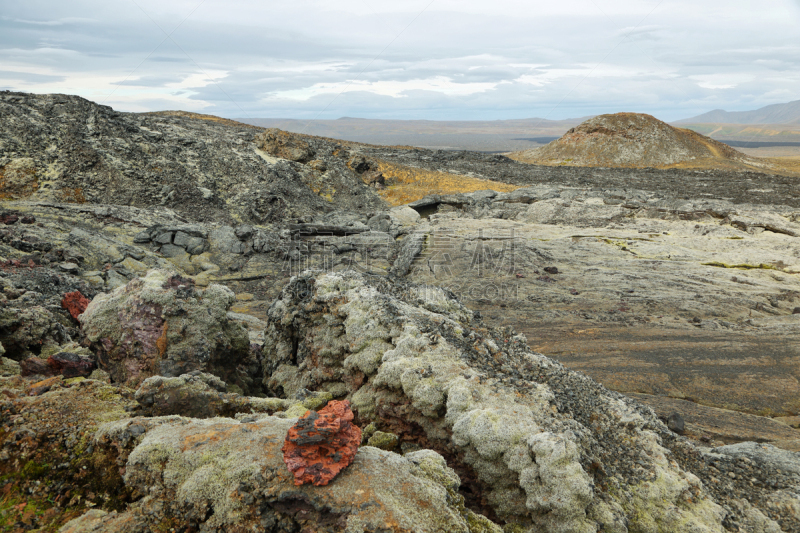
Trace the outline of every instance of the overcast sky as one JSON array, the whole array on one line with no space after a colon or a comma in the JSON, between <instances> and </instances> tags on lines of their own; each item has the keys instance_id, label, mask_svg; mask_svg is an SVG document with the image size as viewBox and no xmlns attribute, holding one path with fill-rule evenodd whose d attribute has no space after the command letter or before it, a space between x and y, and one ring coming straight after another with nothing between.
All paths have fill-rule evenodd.
<instances>
[{"instance_id":1,"label":"overcast sky","mask_svg":"<svg viewBox=\"0 0 800 533\"><path fill-rule=\"evenodd\" d=\"M124 111L180 109L232 117L448 119L456 120L542 117L556 119L619 111L647 112L665 120L685 118L717 108L736 111L800 99L800 0L557 0L545 2L530 0L261 0L0 0L0 90L77 94Z\"/></svg>"}]
</instances>

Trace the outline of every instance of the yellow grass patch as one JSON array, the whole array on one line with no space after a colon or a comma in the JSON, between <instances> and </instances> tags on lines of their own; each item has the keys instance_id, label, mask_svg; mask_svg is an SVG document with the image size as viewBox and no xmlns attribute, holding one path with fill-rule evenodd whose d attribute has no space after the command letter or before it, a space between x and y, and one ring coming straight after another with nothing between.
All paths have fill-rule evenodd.
<instances>
[{"instance_id":1,"label":"yellow grass patch","mask_svg":"<svg viewBox=\"0 0 800 533\"><path fill-rule=\"evenodd\" d=\"M377 193L392 206L403 205L420 199L427 195L434 194L446 194L465 193L489 189L501 192L509 192L519 188L519 186L443 172L432 171L394 164L378 160L379 170L383 175L386 181L386 188Z\"/></svg>"},{"instance_id":2,"label":"yellow grass patch","mask_svg":"<svg viewBox=\"0 0 800 533\"><path fill-rule=\"evenodd\" d=\"M785 157L777 157L766 159L775 166L788 173L800 176L800 156L789 156Z\"/></svg>"}]
</instances>

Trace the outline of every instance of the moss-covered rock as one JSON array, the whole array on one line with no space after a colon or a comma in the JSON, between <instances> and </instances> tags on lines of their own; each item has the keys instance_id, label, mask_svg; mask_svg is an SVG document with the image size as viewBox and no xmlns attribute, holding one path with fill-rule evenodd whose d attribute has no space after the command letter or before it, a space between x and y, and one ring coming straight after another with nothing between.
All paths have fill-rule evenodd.
<instances>
[{"instance_id":1,"label":"moss-covered rock","mask_svg":"<svg viewBox=\"0 0 800 533\"><path fill-rule=\"evenodd\" d=\"M399 443L399 437L394 434L377 430L371 435L367 441L367 445L388 451L394 451L397 447Z\"/></svg>"},{"instance_id":2,"label":"moss-covered rock","mask_svg":"<svg viewBox=\"0 0 800 533\"><path fill-rule=\"evenodd\" d=\"M358 418L364 425L375 423L368 444L400 442L406 450L416 446L440 451L466 486L464 508L484 511L504 523L510 530L590 533L615 524L627 525L629 531L651 531L653 524L690 525L697 531L722 531L725 512L705 491L699 479L665 458L668 453L661 442L671 434L651 411L530 350L522 337L507 329L489 330L447 291L431 287L420 288L353 273L307 273L294 278L269 310L264 349L265 384L278 391L284 376L312 390L327 390L335 384L344 384ZM633 493L616 494L604 488L612 474ZM671 490L655 488L667 482Z\"/></svg>"},{"instance_id":3,"label":"moss-covered rock","mask_svg":"<svg viewBox=\"0 0 800 533\"><path fill-rule=\"evenodd\" d=\"M130 491L125 487L118 464L122 446L98 446L93 439L96 429L105 423L127 417L133 402L127 398L133 393L98 381L82 379L64 381L60 377L52 378L49 391L37 396L28 396L26 388L30 383L17 377L4 380L0 385L3 392L0 403L0 481L3 485L3 498L0 504L0 531L17 531L20 523L43 532L55 532L60 525L94 507L107 510L124 509L130 498Z\"/></svg>"},{"instance_id":4,"label":"moss-covered rock","mask_svg":"<svg viewBox=\"0 0 800 533\"><path fill-rule=\"evenodd\" d=\"M200 421L177 417L163 417L156 419L132 419L109 424L98 433L96 443L136 442L125 464L125 483L139 499L123 513L90 511L66 525L62 531L143 532L185 528L190 524L200 525L200 531L270 531L276 533L311 531L426 533L442 532L465 533L500 533L501 529L485 518L466 510L458 493L459 478L436 452L426 451L407 458L370 447L360 448L353 463L326 486L294 486L292 474L286 469L281 449L286 433L295 421L269 416L255 423L242 423L220 418Z\"/></svg>"},{"instance_id":5,"label":"moss-covered rock","mask_svg":"<svg viewBox=\"0 0 800 533\"><path fill-rule=\"evenodd\" d=\"M144 278L137 278L107 294L100 294L92 301L80 318L83 329L97 354L100 367L116 382L134 386L153 375L176 377L195 370L209 372L247 392L255 392L261 385L254 379L259 369L258 360L251 353L247 332L241 325L228 319L227 312L235 300L233 292L223 286L211 285L204 290L196 288L192 281L163 270L152 270Z\"/></svg>"}]
</instances>

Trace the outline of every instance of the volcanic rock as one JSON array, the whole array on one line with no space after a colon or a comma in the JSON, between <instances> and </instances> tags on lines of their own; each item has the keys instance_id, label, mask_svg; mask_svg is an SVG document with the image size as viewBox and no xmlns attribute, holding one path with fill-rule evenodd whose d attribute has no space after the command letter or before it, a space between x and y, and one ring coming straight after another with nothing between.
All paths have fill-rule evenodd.
<instances>
[{"instance_id":1,"label":"volcanic rock","mask_svg":"<svg viewBox=\"0 0 800 533\"><path fill-rule=\"evenodd\" d=\"M20 371L20 376L51 376L57 373L56 372L47 362L48 361L35 356L32 356L19 363Z\"/></svg>"},{"instance_id":2,"label":"volcanic rock","mask_svg":"<svg viewBox=\"0 0 800 533\"><path fill-rule=\"evenodd\" d=\"M0 114L4 117L0 129L3 152L0 158L0 195L4 199L46 200L74 204L111 204L141 206L164 206L178 211L192 220L240 221L268 223L311 214L329 212L337 208L373 209L386 205L357 174L346 166L347 159L329 156L335 151L346 152L346 147L293 136L274 130L266 131L243 124L189 113L121 113L76 96L2 92L0 96ZM304 165L314 153L331 160L325 173ZM38 186L46 177L48 187ZM270 157L269 150L284 159Z\"/></svg>"},{"instance_id":3,"label":"volcanic rock","mask_svg":"<svg viewBox=\"0 0 800 533\"><path fill-rule=\"evenodd\" d=\"M0 357L0 377L6 377L18 375L21 373L21 368L19 363L11 359L4 357Z\"/></svg>"},{"instance_id":4,"label":"volcanic rock","mask_svg":"<svg viewBox=\"0 0 800 533\"><path fill-rule=\"evenodd\" d=\"M85 311L90 301L79 292L81 291L76 291L65 294L64 298L62 301L62 305L70 314L73 318L77 320L79 315Z\"/></svg>"},{"instance_id":5,"label":"volcanic rock","mask_svg":"<svg viewBox=\"0 0 800 533\"><path fill-rule=\"evenodd\" d=\"M294 475L297 486L312 482L316 487L326 485L344 469L352 463L361 442L361 428L352 424L353 416L349 401L330 401L326 407L318 411L309 411L288 431L283 448L284 460L288 468Z\"/></svg>"},{"instance_id":6,"label":"volcanic rock","mask_svg":"<svg viewBox=\"0 0 800 533\"><path fill-rule=\"evenodd\" d=\"M628 530L645 529L645 524L660 523L665 531L677 530L691 522L700 530L723 531L723 521L745 520L723 506L744 495L765 519L789 524L795 518L768 505L772 492L792 488L796 482L789 474L773 489L768 468L753 476L761 485L728 477L725 484L713 483L701 453L688 442L670 431L649 409L528 349L524 338L508 328L489 329L446 290L387 282L381 278L350 273L306 274L295 277L270 309L264 349L274 359L265 366L265 384L274 388L277 381L288 378L287 386L334 391L350 400L357 417L399 437L401 442L436 450L445 457L467 487L467 505L507 525L526 531L595 531L602 524L627 524ZM714 469L729 471L724 461Z\"/></svg>"},{"instance_id":7,"label":"volcanic rock","mask_svg":"<svg viewBox=\"0 0 800 533\"><path fill-rule=\"evenodd\" d=\"M56 315L47 308L37 305L26 306L24 302L13 300L7 304L0 303L0 340L6 351L6 356L17 361L21 361L37 353L41 353L43 349L56 349L59 345L69 342L71 338L65 326L61 324Z\"/></svg>"},{"instance_id":8,"label":"volcanic rock","mask_svg":"<svg viewBox=\"0 0 800 533\"><path fill-rule=\"evenodd\" d=\"M176 377L153 376L145 380L137 390L134 396L139 405L137 415L153 417L176 415L195 418L234 417L243 420L255 421L261 418L260 414L272 414L283 416L298 411L305 413L308 409L319 408L332 398L331 394L307 392L306 397L291 399L250 397L230 392L226 383L211 374L196 371Z\"/></svg>"},{"instance_id":9,"label":"volcanic rock","mask_svg":"<svg viewBox=\"0 0 800 533\"><path fill-rule=\"evenodd\" d=\"M256 136L255 141L259 148L272 155L281 158L302 163L306 163L312 160L315 154L309 144L297 136L289 134L278 129L269 129Z\"/></svg>"},{"instance_id":10,"label":"volcanic rock","mask_svg":"<svg viewBox=\"0 0 800 533\"><path fill-rule=\"evenodd\" d=\"M370 447L361 448L354 463L327 486L294 486L294 478L283 463L280 443L294 421L268 417L256 423L238 423L226 419L197 420L175 417L153 419L135 418L106 425L95 437L93 447L125 463L123 481L135 501L124 510L94 509L66 524L61 532L102 531L106 533L142 533L157 530L165 525L223 531L268 531L276 533L291 533L302 531L429 533L444 531L458 533L502 533L502 528L466 508L458 492L459 480L440 455L428 450L402 456Z\"/></svg>"},{"instance_id":11,"label":"volcanic rock","mask_svg":"<svg viewBox=\"0 0 800 533\"><path fill-rule=\"evenodd\" d=\"M96 366L95 362L91 358L85 357L75 353L65 352L59 352L48 357L47 364L53 369L56 374L60 374L67 379L77 377L87 377L91 375Z\"/></svg>"},{"instance_id":12,"label":"volcanic rock","mask_svg":"<svg viewBox=\"0 0 800 533\"><path fill-rule=\"evenodd\" d=\"M735 150L729 146L688 129L675 128L649 115L633 113L617 113L596 116L573 128L560 138L543 147L516 153L511 156L521 161L557 165L614 167L664 167L684 163L700 166L704 160L717 159L719 164L743 163L760 166L764 164Z\"/></svg>"},{"instance_id":13,"label":"volcanic rock","mask_svg":"<svg viewBox=\"0 0 800 533\"><path fill-rule=\"evenodd\" d=\"M254 383L249 374L258 370L258 362L252 360L248 336L243 327L228 320L227 311L236 298L231 290L218 285L212 285L204 290L195 287L192 281L165 271L152 270L144 278L137 278L107 294L99 294L80 317L82 328L96 353L100 367L108 372L115 382L135 386L151 375L176 376L195 370L206 371L249 391Z\"/></svg>"},{"instance_id":14,"label":"volcanic rock","mask_svg":"<svg viewBox=\"0 0 800 533\"><path fill-rule=\"evenodd\" d=\"M718 453L670 432L647 408L574 374L536 352L543 352L619 391L652 393L644 398L664 419L675 410L686 418L686 438L728 443L767 440L787 450L797 450L798 430L773 420L730 410L796 416L798 317L800 209L795 177L741 169L752 163L701 156L672 166L722 166L702 170L528 165L501 155L371 146L274 131L275 143L258 144L260 130L218 118L181 113L126 114L73 97L0 92L0 196L0 340L6 349L0 382L0 462L5 501L27 501L43 515L7 508L4 520L50 531L94 505L74 529L125 530L336 530L346 514L350 530L378 530L396 521L398 530L498 531L479 511L510 531L650 530L796 531L798 480L778 457ZM357 426L372 427L366 442L407 453L402 457L363 446L333 484L296 487L279 451L292 420L333 400L351 400ZM154 268L180 276L169 290L158 282L147 305L171 304L142 314L142 298L123 297L103 314L102 323L142 322L108 338L112 346L85 339L61 301L69 291L106 301ZM35 384L18 375L21 360L40 365L59 352L86 355L70 339L91 345L102 356L155 346L144 359L125 358L138 377L126 381L128 369L119 360L115 384L142 384L138 392L108 384L104 370L70 380L57 375ZM386 195L394 203L419 202L391 208L366 183L375 171L383 173L391 194L403 179L415 184L414 196ZM150 435L146 461L129 464L129 457ZM93 440L98 423L143 414L120 423ZM670 147L675 138L658 133L638 140ZM266 344L251 351L232 323L248 327L251 342ZM530 349L521 336L489 326L514 326L530 339ZM240 487L242 471L252 464L257 471ZM255 399L262 387L276 397ZM557 264L559 275L541 274Z\"/></svg>"}]
</instances>

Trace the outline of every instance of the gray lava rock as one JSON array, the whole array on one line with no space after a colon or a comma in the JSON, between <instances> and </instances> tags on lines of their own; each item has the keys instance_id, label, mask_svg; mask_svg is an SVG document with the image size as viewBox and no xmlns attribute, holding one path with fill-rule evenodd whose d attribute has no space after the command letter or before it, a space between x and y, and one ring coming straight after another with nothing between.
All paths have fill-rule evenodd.
<instances>
[{"instance_id":1,"label":"gray lava rock","mask_svg":"<svg viewBox=\"0 0 800 533\"><path fill-rule=\"evenodd\" d=\"M27 154L0 163L5 170L10 194L13 198L62 202L128 205L142 207L163 205L194 221L214 220L231 222L236 219L258 223L283 221L293 217L329 211L333 208L374 209L385 207L385 203L346 164L347 160L330 157L333 152L344 147L275 130L265 131L239 123L208 121L190 114L158 113L121 113L76 96L31 94L3 92L0 96L0 139L5 154ZM325 174L302 164L314 159L315 155L331 161ZM263 157L259 150L290 160L278 161ZM52 186L46 188L35 186L45 177Z\"/></svg>"},{"instance_id":2,"label":"gray lava rock","mask_svg":"<svg viewBox=\"0 0 800 533\"><path fill-rule=\"evenodd\" d=\"M360 421L374 423L379 430L397 435L401 442L419 442L445 455L475 498L467 503L485 508L502 522L521 531L596 531L600 526L618 531L644 529L658 522L665 531L676 531L689 522L700 530L723 532L724 501L715 501L688 467L667 459L674 454L664 446L675 437L650 410L527 348L524 338L507 329L486 330L473 313L442 289L414 286L351 273L305 274L293 278L269 311L264 347L264 383L270 390L287 393L300 388L328 391L349 399ZM694 494L691 504L681 499L687 490Z\"/></svg>"},{"instance_id":3,"label":"gray lava rock","mask_svg":"<svg viewBox=\"0 0 800 533\"><path fill-rule=\"evenodd\" d=\"M769 464L781 469L781 470L795 474L800 486L800 453L787 451L768 444L764 444L752 442L743 442L714 448L712 452L739 458L743 457L750 461Z\"/></svg>"},{"instance_id":4,"label":"gray lava rock","mask_svg":"<svg viewBox=\"0 0 800 533\"><path fill-rule=\"evenodd\" d=\"M667 425L670 430L680 435L684 434L685 428L685 424L684 419L682 415L676 412L669 414L667 421Z\"/></svg>"},{"instance_id":5,"label":"gray lava rock","mask_svg":"<svg viewBox=\"0 0 800 533\"><path fill-rule=\"evenodd\" d=\"M97 354L100 367L108 372L115 382L134 386L152 375L177 376L195 370L209 372L247 391L259 388L253 379L253 373L258 372L258 362L252 360L248 335L242 326L227 319L227 312L235 298L231 290L218 285L212 285L204 290L195 288L193 282L165 271L151 270L145 277L136 279L110 293L97 296L80 317L83 330Z\"/></svg>"},{"instance_id":6,"label":"gray lava rock","mask_svg":"<svg viewBox=\"0 0 800 533\"><path fill-rule=\"evenodd\" d=\"M402 456L367 446L359 450L353 463L326 486L296 486L284 463L281 449L286 433L296 420L265 417L254 423L242 423L227 419L195 420L180 417L136 418L107 424L95 435L95 446L111 453L120 447L126 451L124 484L133 492L149 495L132 504L123 513L92 510L61 528L62 533L101 531L108 533L143 533L156 530L164 523L186 526L201 524L202 530L291 532L304 531L341 531L371 533L393 532L398 533L438 532L467 533L503 533L499 526L466 508L459 492L459 478L440 455L428 450Z\"/></svg>"},{"instance_id":7,"label":"gray lava rock","mask_svg":"<svg viewBox=\"0 0 800 533\"><path fill-rule=\"evenodd\" d=\"M397 258L391 267L390 274L394 276L401 277L407 275L411 268L411 265L422 249L427 237L425 233L413 233L408 235L401 241L400 248Z\"/></svg>"}]
</instances>

